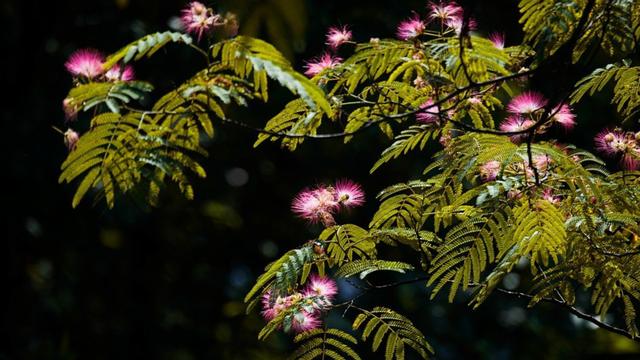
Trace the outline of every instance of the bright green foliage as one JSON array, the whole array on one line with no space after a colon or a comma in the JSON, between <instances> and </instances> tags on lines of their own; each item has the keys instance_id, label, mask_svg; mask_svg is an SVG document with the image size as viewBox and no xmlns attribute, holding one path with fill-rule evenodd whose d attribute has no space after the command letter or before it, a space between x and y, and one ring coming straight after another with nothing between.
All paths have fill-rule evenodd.
<instances>
[{"instance_id":1,"label":"bright green foliage","mask_svg":"<svg viewBox=\"0 0 640 360\"><path fill-rule=\"evenodd\" d=\"M356 260L349 262L339 268L334 275L337 277L349 277L358 274L361 279L363 279L371 273L378 271L394 271L402 273L405 273L405 270L412 270L415 268L411 265L403 262L379 260Z\"/></svg>"},{"instance_id":2,"label":"bright green foliage","mask_svg":"<svg viewBox=\"0 0 640 360\"><path fill-rule=\"evenodd\" d=\"M139 100L147 93L153 91L153 86L148 83L140 81L135 81L123 82L121 81L113 83L109 82L104 83L102 82L98 83L94 82L77 86L70 91L67 99L71 99L71 104L81 106L82 110L86 111L103 104L113 113L120 113L120 109L121 105L130 103L133 100Z\"/></svg>"},{"instance_id":3,"label":"bright green foliage","mask_svg":"<svg viewBox=\"0 0 640 360\"><path fill-rule=\"evenodd\" d=\"M376 254L375 242L367 236L368 234L366 230L355 225L351 224L332 226L326 229L320 234L319 239L323 241L327 244L327 253L330 260L330 264L336 263L339 265L347 261L351 261L355 258L365 259L370 258L375 258Z\"/></svg>"},{"instance_id":4,"label":"bright green foliage","mask_svg":"<svg viewBox=\"0 0 640 360\"><path fill-rule=\"evenodd\" d=\"M252 74L255 91L262 94L263 99L267 100L267 76L274 79L300 97L314 111L322 111L330 115L332 111L323 91L302 75L294 71L288 60L270 44L258 39L241 36L216 44L212 49L213 58L220 58L221 64L230 68L241 78L249 78Z\"/></svg>"},{"instance_id":5,"label":"bright green foliage","mask_svg":"<svg viewBox=\"0 0 640 360\"><path fill-rule=\"evenodd\" d=\"M133 60L139 60L144 57L150 57L167 44L171 42L180 42L188 45L192 43L192 38L188 35L176 32L165 31L161 33L159 32L147 35L129 44L110 56L108 58L104 65L104 69L109 69L122 60L125 64Z\"/></svg>"},{"instance_id":6,"label":"bright green foliage","mask_svg":"<svg viewBox=\"0 0 640 360\"><path fill-rule=\"evenodd\" d=\"M182 193L188 198L193 198L193 190L187 177L187 170L201 177L207 176L204 170L189 154L205 153L198 143L182 139L169 128L154 123L151 117L140 114L131 114L103 113L93 119L91 125L92 130L80 138L76 148L62 165L62 171L59 181L70 182L79 177L82 179L73 199L74 207L80 202L90 188L101 187L108 206L113 207L117 190L124 193L137 188L149 196L153 196L154 190L166 175L172 180L177 183Z\"/></svg>"},{"instance_id":7,"label":"bright green foliage","mask_svg":"<svg viewBox=\"0 0 640 360\"><path fill-rule=\"evenodd\" d=\"M341 137L346 144L360 132L375 126L391 143L373 163L372 172L411 152L423 152L416 164L423 175L388 187L378 194L379 207L366 228L353 224L332 224L298 248L290 251L268 266L244 299L251 310L266 293L282 299L305 298L300 292L314 271L375 287L373 272L390 271L403 280L377 287L391 287L422 280L435 298L446 287L449 301L464 295L476 309L495 291L509 292L502 288L505 277L516 270L531 286L518 295L530 299L530 307L544 300L577 311L588 306L577 293L588 292L592 307L586 311L604 316L616 310L625 317L616 320L629 338L638 338L637 317L640 289L640 171L609 172L606 163L590 152L549 138L550 129L560 124L558 103L520 115L530 123L515 131L504 131L505 106L515 95L528 90L527 77L548 70L547 64L571 72L572 63L589 60L592 52L602 48L614 64L596 70L575 85L557 87L575 92L554 94L554 101L570 100L574 105L613 84L613 103L628 125L636 125L640 107L640 70L626 59L640 39L640 4L630 0L520 0L525 44L502 49L483 37L449 29L427 29L421 37L408 41L374 39L356 45L353 55L309 79L294 70L289 61L270 44L244 35L216 43L204 52L209 64L155 102L151 110L133 108L134 101L150 95L151 85L143 82L77 84L68 97L77 108L97 111L91 125L63 165L60 181L80 181L73 203L74 207L91 189L113 206L116 194L140 190L150 204L156 204L159 190L165 179L172 179L188 198L194 195L187 174L206 175L193 156L204 153L200 139L213 136L216 122L236 123L225 115L226 104L248 105L251 100L268 100L268 77L291 91L296 96L260 130L255 145L276 141L289 150L296 150L306 138ZM325 304L313 309L308 302L302 309L320 314L345 306L361 311L352 325L375 350L384 349L385 359L403 359L407 345L425 359L433 352L421 331L404 317L387 308L361 309L354 303L361 294L338 305L324 298ZM359 358L352 348L357 342L350 334L326 326L298 335L294 341L301 344L294 358ZM150 55L169 41L195 46L181 36L163 33L139 39L110 57L109 66ZM291 314L279 313L259 333L261 340L279 329L291 330ZM618 141L631 165L640 155L634 146L640 140L632 128L624 142ZM387 251L390 245L411 256L390 258Z\"/></svg>"},{"instance_id":8,"label":"bright green foliage","mask_svg":"<svg viewBox=\"0 0 640 360\"><path fill-rule=\"evenodd\" d=\"M294 343L301 343L297 350L291 355L290 359L310 360L313 359L333 359L338 360L347 359L361 360L360 356L352 349L353 345L357 344L357 339L345 332L337 329L328 329L324 330L317 329L302 333L294 338Z\"/></svg>"},{"instance_id":9,"label":"bright green foliage","mask_svg":"<svg viewBox=\"0 0 640 360\"><path fill-rule=\"evenodd\" d=\"M570 41L575 41L576 45L573 51L573 60L578 61L587 51L594 44L601 47L611 55L625 55L634 49L638 38L637 26L640 16L637 2L630 0L561 0L557 1L549 0L521 0L519 4L522 15L521 21L525 34L525 42L532 45L541 57L551 55L564 44ZM589 25L574 38L575 29L581 21Z\"/></svg>"},{"instance_id":10,"label":"bright green foliage","mask_svg":"<svg viewBox=\"0 0 640 360\"><path fill-rule=\"evenodd\" d=\"M73 87L67 97L70 107L83 111L92 110L97 116L92 120L92 124L64 164L60 181L69 182L84 174L73 201L73 206L77 205L87 192L92 189L105 198L109 207L113 207L118 194L130 194L151 205L157 205L160 190L167 179L174 181L187 198L193 198L193 190L186 169L204 178L205 172L194 158L193 154L207 155L200 145L201 140L214 135L214 119L228 120L222 107L233 102L246 107L249 99L267 100L268 89L267 78L273 78L303 99L305 105L320 113L331 114L331 108L322 90L302 75L293 70L289 62L271 45L263 41L246 37L237 37L214 45L211 50L213 58L208 60L208 66L159 99L150 110L133 108L132 100L139 100L153 89L153 85L141 81L91 82ZM170 41L193 46L190 36L178 33L165 32L148 35L126 46L108 58L104 68L109 68L120 62L127 62L151 56Z\"/></svg>"},{"instance_id":11,"label":"bright green foliage","mask_svg":"<svg viewBox=\"0 0 640 360\"><path fill-rule=\"evenodd\" d=\"M640 67L629 66L629 62L624 62L622 65L610 64L604 68L596 69L593 73L586 77L576 84L576 89L572 95L572 102L576 103L580 101L587 93L591 96L600 91L609 83L613 80L614 82L612 103L617 105L617 111L623 116L625 121L629 121L637 117L640 113Z\"/></svg>"},{"instance_id":12,"label":"bright green foliage","mask_svg":"<svg viewBox=\"0 0 640 360\"><path fill-rule=\"evenodd\" d=\"M424 359L429 358L429 354L433 353L433 349L425 339L421 331L414 326L410 320L390 309L383 307L375 307L371 311L361 310L361 314L357 316L353 324L353 330L362 330L362 341L371 341L373 352L383 348L386 360L396 359L400 360L404 359L406 346L410 347ZM380 346L385 342L384 348Z\"/></svg>"},{"instance_id":13,"label":"bright green foliage","mask_svg":"<svg viewBox=\"0 0 640 360\"><path fill-rule=\"evenodd\" d=\"M283 255L281 258L270 264L265 268L265 272L257 280L254 286L245 297L244 301L252 304L248 310L253 307L261 294L267 291L271 290L274 295L285 294L295 288L304 269L304 265L316 260L312 245L309 244L299 249L292 250Z\"/></svg>"}]
</instances>

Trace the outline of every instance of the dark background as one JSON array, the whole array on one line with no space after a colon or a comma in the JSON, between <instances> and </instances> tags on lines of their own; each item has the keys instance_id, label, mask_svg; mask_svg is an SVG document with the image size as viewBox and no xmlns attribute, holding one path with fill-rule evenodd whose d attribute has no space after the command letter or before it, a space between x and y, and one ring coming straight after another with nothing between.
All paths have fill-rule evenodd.
<instances>
[{"instance_id":1,"label":"dark background","mask_svg":"<svg viewBox=\"0 0 640 360\"><path fill-rule=\"evenodd\" d=\"M125 198L118 198L115 210L108 210L103 203L92 205L89 197L74 211L70 205L75 186L57 184L58 169L67 152L61 137L51 126L65 128L61 102L72 83L63 65L69 54L78 48L93 47L108 53L147 33L166 30L185 2L181 1L105 1L3 2L2 85L5 91L0 112L9 155L2 167L10 176L3 189L6 227L2 248L4 272L0 359L283 359L291 345L288 336L277 335L261 343L256 339L263 322L255 313L246 317L241 299L265 265L280 254L316 236L319 228L308 227L290 214L289 203L298 190L313 183L347 177L362 183L368 193L368 205L340 219L364 226L377 207L373 195L387 185L419 175L428 154L416 153L369 176L368 170L389 141L369 130L345 147L340 140L308 141L294 154L268 143L253 151L254 133L219 124L214 138L207 146L212 156L201 160L208 172L207 179L195 181L196 200L186 202L171 188L164 192L160 207L147 212ZM413 319L443 359L485 358L490 359L579 358L639 355L638 345L620 337L593 328L549 304L526 310L524 301L509 299L497 294L477 311L467 308L464 297L449 305L444 298L429 303L423 283L373 295L364 304L393 306ZM276 44L301 69L303 61L322 52L326 27L337 24L351 24L357 41L393 36L397 22L410 15L412 9L425 13L423 1L372 2L364 1L229 0L214 3L216 9L231 9L240 15L241 32L259 36ZM156 95L185 79L201 63L191 51L171 45L154 58L136 64L137 78L152 80L157 86ZM516 1L502 0L471 3L482 31L506 31L508 45L520 41ZM291 96L275 86L270 104L252 104L249 109L230 110L235 118L260 126L277 111ZM569 141L588 144L597 126L607 124L611 115L596 102L579 109L581 126ZM337 313L328 320L337 326L349 325ZM352 290L348 284L340 284L343 295ZM595 108L603 118L589 119ZM517 275L509 279L517 285Z\"/></svg>"}]
</instances>

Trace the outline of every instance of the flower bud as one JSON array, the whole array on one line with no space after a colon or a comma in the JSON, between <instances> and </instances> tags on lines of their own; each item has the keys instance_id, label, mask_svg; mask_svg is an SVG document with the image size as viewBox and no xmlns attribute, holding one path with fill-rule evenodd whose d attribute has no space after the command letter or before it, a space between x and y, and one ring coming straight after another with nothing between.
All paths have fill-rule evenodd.
<instances>
[{"instance_id":1,"label":"flower bud","mask_svg":"<svg viewBox=\"0 0 640 360\"><path fill-rule=\"evenodd\" d=\"M67 147L69 151L73 151L76 147L79 140L79 134L73 130L72 129L68 129L64 134L64 142Z\"/></svg>"}]
</instances>

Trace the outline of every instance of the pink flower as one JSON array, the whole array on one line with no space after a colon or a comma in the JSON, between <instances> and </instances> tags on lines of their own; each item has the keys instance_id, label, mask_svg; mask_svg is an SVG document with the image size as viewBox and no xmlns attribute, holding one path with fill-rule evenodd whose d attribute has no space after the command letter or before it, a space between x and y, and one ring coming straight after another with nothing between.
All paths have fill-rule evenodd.
<instances>
[{"instance_id":1,"label":"pink flower","mask_svg":"<svg viewBox=\"0 0 640 360\"><path fill-rule=\"evenodd\" d=\"M505 34L503 33L499 33L495 32L489 35L489 39L493 44L496 48L501 50L504 49L505 41Z\"/></svg>"},{"instance_id":2,"label":"pink flower","mask_svg":"<svg viewBox=\"0 0 640 360\"><path fill-rule=\"evenodd\" d=\"M130 81L134 79L134 74L133 67L127 64L122 71L120 65L116 64L110 69L105 73L105 78L109 81L115 82L118 81Z\"/></svg>"},{"instance_id":3,"label":"pink flower","mask_svg":"<svg viewBox=\"0 0 640 360\"><path fill-rule=\"evenodd\" d=\"M224 25L224 22L220 22L221 18L219 14L214 14L212 9L208 8L203 4L197 1L193 1L184 9L182 11L181 21L187 32L197 34L198 36L198 40L200 40L203 34L208 33L212 30L214 26Z\"/></svg>"},{"instance_id":4,"label":"pink flower","mask_svg":"<svg viewBox=\"0 0 640 360\"><path fill-rule=\"evenodd\" d=\"M335 189L335 195L336 201L346 207L353 207L362 205L365 201L365 194L360 185L356 183L349 180L342 180L336 182Z\"/></svg>"},{"instance_id":5,"label":"pink flower","mask_svg":"<svg viewBox=\"0 0 640 360\"><path fill-rule=\"evenodd\" d=\"M596 149L601 152L607 155L611 156L619 153L623 153L627 150L628 146L623 132L619 130L604 130L595 137Z\"/></svg>"},{"instance_id":6,"label":"pink flower","mask_svg":"<svg viewBox=\"0 0 640 360\"><path fill-rule=\"evenodd\" d=\"M304 190L295 197L292 204L292 211L298 215L298 216L306 219L313 223L319 221L320 221L327 226L333 225L333 214L339 205L335 198L335 195L333 191L323 186L321 186L312 190Z\"/></svg>"},{"instance_id":7,"label":"pink flower","mask_svg":"<svg viewBox=\"0 0 640 360\"><path fill-rule=\"evenodd\" d=\"M440 110L439 106L434 104L433 100L429 99L420 106L420 109L423 109L425 111L421 111L416 114L416 119L420 122L429 124L430 123L435 123L439 122L440 118L439 114Z\"/></svg>"},{"instance_id":8,"label":"pink flower","mask_svg":"<svg viewBox=\"0 0 640 360\"><path fill-rule=\"evenodd\" d=\"M295 332L299 333L319 328L321 323L316 313L306 311L302 310L294 314L292 318L292 328Z\"/></svg>"},{"instance_id":9,"label":"pink flower","mask_svg":"<svg viewBox=\"0 0 640 360\"><path fill-rule=\"evenodd\" d=\"M79 140L79 134L73 130L72 129L68 129L64 134L64 142L67 147L69 151L74 151L76 147Z\"/></svg>"},{"instance_id":10,"label":"pink flower","mask_svg":"<svg viewBox=\"0 0 640 360\"><path fill-rule=\"evenodd\" d=\"M507 110L512 113L519 114L527 114L532 113L539 109L543 108L547 105L547 100L540 93L531 91L527 91L513 98L507 107Z\"/></svg>"},{"instance_id":11,"label":"pink flower","mask_svg":"<svg viewBox=\"0 0 640 360\"><path fill-rule=\"evenodd\" d=\"M462 31L463 21L463 15L455 15L446 20L445 25L451 29L455 30L456 35L460 35ZM477 26L477 21L473 18L468 18L468 30L471 31L476 30Z\"/></svg>"},{"instance_id":12,"label":"pink flower","mask_svg":"<svg viewBox=\"0 0 640 360\"><path fill-rule=\"evenodd\" d=\"M261 301L263 307L263 311L261 313L265 319L265 320L270 321L282 312L286 310L291 304L291 296L283 297L279 296L273 301L272 296L271 290L263 294Z\"/></svg>"},{"instance_id":13,"label":"pink flower","mask_svg":"<svg viewBox=\"0 0 640 360\"><path fill-rule=\"evenodd\" d=\"M404 40L408 40L413 39L424 33L426 29L426 25L416 14L413 18L404 21L399 24L397 30L397 35L399 39Z\"/></svg>"},{"instance_id":14,"label":"pink flower","mask_svg":"<svg viewBox=\"0 0 640 360\"><path fill-rule=\"evenodd\" d=\"M327 40L326 44L330 46L331 48L335 50L341 45L348 42L352 39L352 33L347 26L343 26L342 28L334 27L329 28L329 30L326 36Z\"/></svg>"},{"instance_id":15,"label":"pink flower","mask_svg":"<svg viewBox=\"0 0 640 360\"><path fill-rule=\"evenodd\" d=\"M617 129L612 131L608 130L604 130L595 137L596 149L605 154L610 156L619 155L621 164L626 170L637 170L640 166L640 147L639 147L636 134L630 132L624 133L620 130Z\"/></svg>"},{"instance_id":16,"label":"pink flower","mask_svg":"<svg viewBox=\"0 0 640 360\"><path fill-rule=\"evenodd\" d=\"M553 109L552 112L553 115L552 120L557 123L566 130L570 130L574 127L576 123L575 118L575 114L573 114L570 107L566 104L562 104Z\"/></svg>"},{"instance_id":17,"label":"pink flower","mask_svg":"<svg viewBox=\"0 0 640 360\"><path fill-rule=\"evenodd\" d=\"M305 296L324 296L327 300L332 301L338 291L337 285L335 281L328 277L322 277L315 275L311 275L306 289Z\"/></svg>"},{"instance_id":18,"label":"pink flower","mask_svg":"<svg viewBox=\"0 0 640 360\"><path fill-rule=\"evenodd\" d=\"M81 76L88 79L92 79L102 74L104 70L103 67L104 56L96 50L92 49L81 49L71 54L68 60L65 64L66 69L74 76Z\"/></svg>"},{"instance_id":19,"label":"pink flower","mask_svg":"<svg viewBox=\"0 0 640 360\"><path fill-rule=\"evenodd\" d=\"M500 126L500 130L507 132L514 132L526 130L535 124L532 120L523 118L517 115L510 115ZM515 134L510 136L510 138L514 143L518 143L526 139L526 132L521 134Z\"/></svg>"},{"instance_id":20,"label":"pink flower","mask_svg":"<svg viewBox=\"0 0 640 360\"><path fill-rule=\"evenodd\" d=\"M323 71L327 69L331 69L337 66L341 63L342 59L338 57L335 57L327 53L325 53L317 58L315 58L305 64L305 75L312 77L316 76Z\"/></svg>"},{"instance_id":21,"label":"pink flower","mask_svg":"<svg viewBox=\"0 0 640 360\"><path fill-rule=\"evenodd\" d=\"M433 20L440 19L443 23L454 17L459 16L463 12L463 8L458 5L454 2L440 2L437 4L433 2L429 2L428 7L430 9L429 18Z\"/></svg>"},{"instance_id":22,"label":"pink flower","mask_svg":"<svg viewBox=\"0 0 640 360\"><path fill-rule=\"evenodd\" d=\"M480 175L481 179L485 182L492 181L496 179L501 167L500 161L492 160L480 166Z\"/></svg>"}]
</instances>

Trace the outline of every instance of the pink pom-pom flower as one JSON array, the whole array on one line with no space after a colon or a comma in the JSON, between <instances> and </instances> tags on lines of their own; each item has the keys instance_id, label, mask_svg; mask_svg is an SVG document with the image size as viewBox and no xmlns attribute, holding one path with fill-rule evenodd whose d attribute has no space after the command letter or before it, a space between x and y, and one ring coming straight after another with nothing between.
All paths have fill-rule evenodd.
<instances>
[{"instance_id":1,"label":"pink pom-pom flower","mask_svg":"<svg viewBox=\"0 0 640 360\"><path fill-rule=\"evenodd\" d=\"M197 1L193 1L184 9L182 11L181 21L184 27L186 32L197 34L199 40L201 39L202 35L211 32L214 27L226 24L221 19L220 15L214 13L212 9L208 8L203 4Z\"/></svg>"},{"instance_id":2,"label":"pink pom-pom flower","mask_svg":"<svg viewBox=\"0 0 640 360\"><path fill-rule=\"evenodd\" d=\"M454 2L438 2L440 3L429 2L428 7L430 11L429 14L429 18L432 20L440 19L443 23L447 21L454 17L461 15L464 9Z\"/></svg>"},{"instance_id":3,"label":"pink pom-pom flower","mask_svg":"<svg viewBox=\"0 0 640 360\"><path fill-rule=\"evenodd\" d=\"M335 195L337 202L344 206L348 208L362 205L365 201L365 194L360 185L352 181L348 180L338 180L335 185Z\"/></svg>"},{"instance_id":4,"label":"pink pom-pom flower","mask_svg":"<svg viewBox=\"0 0 640 360\"><path fill-rule=\"evenodd\" d=\"M319 186L318 188L305 190L299 193L294 199L292 205L292 211L298 215L298 216L306 219L313 223L319 221L320 221L327 226L333 225L333 214L339 205L332 190L323 186Z\"/></svg>"},{"instance_id":5,"label":"pink pom-pom flower","mask_svg":"<svg viewBox=\"0 0 640 360\"><path fill-rule=\"evenodd\" d=\"M294 332L299 333L319 328L321 326L321 322L318 317L317 313L304 310L294 313L292 317L291 326Z\"/></svg>"},{"instance_id":6,"label":"pink pom-pom flower","mask_svg":"<svg viewBox=\"0 0 640 360\"><path fill-rule=\"evenodd\" d=\"M90 80L102 75L104 71L103 67L104 57L99 51L92 49L81 49L71 54L68 60L65 64L66 69L73 75L86 78Z\"/></svg>"},{"instance_id":7,"label":"pink pom-pom flower","mask_svg":"<svg viewBox=\"0 0 640 360\"><path fill-rule=\"evenodd\" d=\"M351 41L352 37L352 33L347 26L340 27L342 28L336 27L330 27L326 36L327 40L326 44L330 46L334 50L343 44Z\"/></svg>"},{"instance_id":8,"label":"pink pom-pom flower","mask_svg":"<svg viewBox=\"0 0 640 360\"><path fill-rule=\"evenodd\" d=\"M552 121L560 125L563 129L568 130L572 129L576 123L575 119L576 115L572 112L570 107L566 104L562 104L553 109L551 113L553 114Z\"/></svg>"},{"instance_id":9,"label":"pink pom-pom flower","mask_svg":"<svg viewBox=\"0 0 640 360\"><path fill-rule=\"evenodd\" d=\"M493 43L494 47L501 50L504 49L505 43L505 35L504 33L500 33L494 32L489 35L489 40Z\"/></svg>"},{"instance_id":10,"label":"pink pom-pom flower","mask_svg":"<svg viewBox=\"0 0 640 360\"><path fill-rule=\"evenodd\" d=\"M118 81L129 81L134 80L134 71L132 66L126 65L122 71L120 65L116 64L104 74L105 78L109 81L115 82Z\"/></svg>"},{"instance_id":11,"label":"pink pom-pom flower","mask_svg":"<svg viewBox=\"0 0 640 360\"><path fill-rule=\"evenodd\" d=\"M463 25L464 17L461 15L455 15L446 20L445 25L454 31L456 35L460 35L463 29ZM468 18L467 30L472 31L477 29L477 21L473 18Z\"/></svg>"},{"instance_id":12,"label":"pink pom-pom flower","mask_svg":"<svg viewBox=\"0 0 640 360\"><path fill-rule=\"evenodd\" d=\"M527 91L513 98L507 107L508 111L515 114L529 114L534 112L546 106L547 100L540 93L531 91Z\"/></svg>"},{"instance_id":13,"label":"pink pom-pom flower","mask_svg":"<svg viewBox=\"0 0 640 360\"><path fill-rule=\"evenodd\" d=\"M526 119L521 117L517 115L510 115L500 126L500 130L507 132L516 132L525 130L529 128L535 124L531 119ZM527 135L524 133L522 134L517 134L508 136L514 143L518 143L525 140Z\"/></svg>"},{"instance_id":14,"label":"pink pom-pom flower","mask_svg":"<svg viewBox=\"0 0 640 360\"><path fill-rule=\"evenodd\" d=\"M425 32L426 28L426 23L420 19L416 14L413 18L404 21L399 24L397 28L397 35L399 39L404 40L410 40L415 38L421 35Z\"/></svg>"},{"instance_id":15,"label":"pink pom-pom flower","mask_svg":"<svg viewBox=\"0 0 640 360\"><path fill-rule=\"evenodd\" d=\"M307 62L305 66L305 70L304 74L309 77L313 77L319 74L325 70L334 68L339 65L343 60L339 57L333 56L328 53L324 53L324 54Z\"/></svg>"},{"instance_id":16,"label":"pink pom-pom flower","mask_svg":"<svg viewBox=\"0 0 640 360\"><path fill-rule=\"evenodd\" d=\"M325 297L328 301L332 301L338 291L337 285L335 281L328 277L322 277L315 275L311 275L305 292L305 296L321 296Z\"/></svg>"},{"instance_id":17,"label":"pink pom-pom flower","mask_svg":"<svg viewBox=\"0 0 640 360\"><path fill-rule=\"evenodd\" d=\"M620 156L621 165L628 170L637 170L640 166L640 146L639 146L636 134L629 132L625 133L621 130L617 129L615 130L605 130L599 133L595 139L597 150L609 156Z\"/></svg>"}]
</instances>

